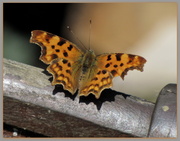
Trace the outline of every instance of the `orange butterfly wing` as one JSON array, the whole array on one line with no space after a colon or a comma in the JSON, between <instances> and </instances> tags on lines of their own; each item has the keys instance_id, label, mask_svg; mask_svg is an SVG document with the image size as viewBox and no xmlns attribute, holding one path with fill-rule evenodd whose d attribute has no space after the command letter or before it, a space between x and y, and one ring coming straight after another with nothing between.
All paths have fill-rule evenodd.
<instances>
[{"instance_id":1,"label":"orange butterfly wing","mask_svg":"<svg viewBox=\"0 0 180 141\"><path fill-rule=\"evenodd\" d=\"M82 73L82 69L84 62L83 61L85 57L91 55L89 51L84 58L84 53L79 49L78 49L76 45L65 39L56 35L44 31L38 30L34 30L31 37L30 42L39 45L41 48L41 53L40 60L47 64L50 64L47 69L53 76L52 85L60 84L64 86L64 88L73 94L79 87L79 96L83 95L86 96L90 94L90 93L94 94L96 98L99 98L101 93L104 89L112 87L112 81L113 77L120 76L123 80L129 69L130 70L136 69L142 71L143 71L143 67L146 61L143 57L135 55L119 53L105 54L94 56L92 55L92 59L90 59L91 66L87 69L86 75ZM81 79L82 76L85 76L86 79ZM87 61L86 64L87 66Z\"/></svg>"},{"instance_id":2,"label":"orange butterfly wing","mask_svg":"<svg viewBox=\"0 0 180 141\"><path fill-rule=\"evenodd\" d=\"M120 76L121 76L122 79L124 79L124 77L127 73L129 69L130 70L136 69L142 71L143 71L143 68L144 64L146 61L143 57L135 55L119 53L114 53L112 54L103 54L96 57L97 62L95 63L94 70L97 70L92 79L83 86L80 90L80 95L84 95L86 96L90 94L90 93L94 94L97 99L100 97L101 92L105 89L110 88L112 85L112 81L113 77Z\"/></svg>"},{"instance_id":3,"label":"orange butterfly wing","mask_svg":"<svg viewBox=\"0 0 180 141\"><path fill-rule=\"evenodd\" d=\"M35 30L30 33L32 34L30 40L31 43L35 43L41 47L41 53L40 60L47 64L50 64L47 69L47 71L51 73L53 77L52 85L60 84L64 86L64 88L73 94L75 93L78 88L79 79L81 71L80 70L80 66L78 65L80 60L83 55L83 52L79 49L78 49L76 45L65 39L56 35L43 31L39 30Z\"/></svg>"},{"instance_id":4,"label":"orange butterfly wing","mask_svg":"<svg viewBox=\"0 0 180 141\"><path fill-rule=\"evenodd\" d=\"M76 45L65 39L56 35L43 31L39 30L35 30L31 32L31 36L30 41L32 43L34 43L40 46L41 48L41 52L40 61L41 59L44 63L49 64L51 63L51 61L57 58L60 58L68 60L73 60L71 61L77 60L81 55L82 57L83 52L79 49L78 49Z\"/></svg>"},{"instance_id":5,"label":"orange butterfly wing","mask_svg":"<svg viewBox=\"0 0 180 141\"><path fill-rule=\"evenodd\" d=\"M130 69L131 70L136 69L142 71L143 71L143 67L147 60L140 56L130 54L118 53L114 53L112 54L105 54L97 56L98 63L98 67L105 70L109 71L112 75L113 77L120 76L121 76L122 79L124 79L124 77Z\"/></svg>"}]
</instances>

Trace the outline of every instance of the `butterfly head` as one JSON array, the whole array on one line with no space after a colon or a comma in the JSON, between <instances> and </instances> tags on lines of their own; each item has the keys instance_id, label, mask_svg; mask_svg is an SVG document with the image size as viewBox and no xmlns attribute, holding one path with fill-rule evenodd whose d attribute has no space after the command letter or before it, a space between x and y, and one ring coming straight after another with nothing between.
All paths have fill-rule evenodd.
<instances>
[{"instance_id":1,"label":"butterfly head","mask_svg":"<svg viewBox=\"0 0 180 141\"><path fill-rule=\"evenodd\" d=\"M85 54L88 54L95 57L96 56L93 50L89 48L88 49L86 48Z\"/></svg>"}]
</instances>

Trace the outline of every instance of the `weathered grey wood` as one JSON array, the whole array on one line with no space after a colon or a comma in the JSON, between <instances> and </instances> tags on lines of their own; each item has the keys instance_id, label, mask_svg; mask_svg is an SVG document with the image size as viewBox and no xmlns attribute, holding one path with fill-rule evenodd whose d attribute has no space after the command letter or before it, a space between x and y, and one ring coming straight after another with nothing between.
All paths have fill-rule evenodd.
<instances>
[{"instance_id":1,"label":"weathered grey wood","mask_svg":"<svg viewBox=\"0 0 180 141\"><path fill-rule=\"evenodd\" d=\"M94 124L88 121L82 120L78 118L47 109L33 104L22 102L9 97L4 96L4 122L17 127L21 127L23 129L32 131L46 136L53 137L133 137L130 135L128 135L120 132L116 130L114 130L100 126L96 124Z\"/></svg>"},{"instance_id":2,"label":"weathered grey wood","mask_svg":"<svg viewBox=\"0 0 180 141\"><path fill-rule=\"evenodd\" d=\"M105 98L101 98L97 100L90 97L90 99L86 98L72 97L68 94L66 94L59 92L55 95L53 95L54 90L54 86L51 86L49 79L51 77L43 73L44 70L27 65L13 61L8 60L4 59L4 74L3 86L4 96L7 97L19 100L19 101L26 102L33 104L64 114L84 120L95 124L122 132L130 134L134 136L142 137L146 137L148 133L151 118L154 106L154 104L138 98L131 96L125 99L121 95L115 94L115 92L109 90L105 91L103 95ZM68 122L64 122L68 127ZM115 97L113 101L112 95Z\"/></svg>"}]
</instances>

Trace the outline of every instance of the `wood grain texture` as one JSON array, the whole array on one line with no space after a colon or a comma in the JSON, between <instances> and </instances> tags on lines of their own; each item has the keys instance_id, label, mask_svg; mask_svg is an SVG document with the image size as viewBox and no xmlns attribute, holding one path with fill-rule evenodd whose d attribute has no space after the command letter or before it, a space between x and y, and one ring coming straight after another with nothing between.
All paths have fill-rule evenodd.
<instances>
[{"instance_id":1,"label":"wood grain texture","mask_svg":"<svg viewBox=\"0 0 180 141\"><path fill-rule=\"evenodd\" d=\"M113 129L103 127L96 124L94 124L88 121L82 120L78 118L54 111L32 104L19 101L12 98L6 97L4 97L4 122L26 130L32 131L39 134L46 135L48 137L133 137L132 135L126 134L116 130L111 130ZM37 136L39 137L41 136L39 135Z\"/></svg>"},{"instance_id":2,"label":"wood grain texture","mask_svg":"<svg viewBox=\"0 0 180 141\"><path fill-rule=\"evenodd\" d=\"M87 97L79 97L73 94L73 96L66 91L62 91L61 87L57 87L51 86L51 82L49 80L51 76L45 74L43 69L36 68L28 65L9 60L4 59L4 72L3 89L5 98L11 98L27 104L27 103L42 107L46 109L45 111L41 111L37 109L35 114L44 113L39 120L43 122L43 118L46 112L48 116L48 110L59 113L63 118L58 117L57 119L54 117L48 119L47 115L45 124L51 129L54 126L50 126L63 122L64 126L62 129L62 135L68 137L72 136L76 131L82 135L84 137L90 136L93 134L85 134L86 132L81 124L83 122L88 122L88 126L92 125L96 125L107 128L108 133L110 129L117 132L122 133L130 134L133 136L142 137L146 137L148 133L151 118L154 106L154 104L139 98L131 96L125 98L119 93L109 89L102 92L102 98L96 99L90 95ZM42 125L37 126L38 123L29 124L27 119L27 125L20 126L32 131L33 126L41 128ZM65 130L70 128L69 126L73 119L77 119L75 128L71 129L74 131ZM18 108L11 111L16 113L21 112L27 113L27 111L22 111ZM14 115L11 113L7 113L3 121L10 122L7 119L8 115ZM96 134L102 137L107 135L105 132L101 134ZM60 131L57 126L53 130L59 130L59 135L61 135ZM64 129L65 131L70 133L66 135L63 133ZM91 131L96 130L96 126L91 129ZM119 136L115 132L114 137ZM73 136L81 136L78 133ZM36 128L35 132L40 133ZM44 135L48 135L45 131ZM3 107L6 109L7 105ZM48 130L50 129L45 128L44 129ZM33 116L32 112L30 115Z\"/></svg>"}]
</instances>

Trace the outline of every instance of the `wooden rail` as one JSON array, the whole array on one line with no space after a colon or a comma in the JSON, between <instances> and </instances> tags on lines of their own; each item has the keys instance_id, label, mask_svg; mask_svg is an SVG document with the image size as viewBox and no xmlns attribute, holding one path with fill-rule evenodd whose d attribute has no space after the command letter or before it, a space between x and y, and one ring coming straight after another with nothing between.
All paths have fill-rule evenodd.
<instances>
[{"instance_id":1,"label":"wooden rail","mask_svg":"<svg viewBox=\"0 0 180 141\"><path fill-rule=\"evenodd\" d=\"M4 93L4 123L41 134L52 137L147 137L155 104L133 96L128 96L114 91L110 89L104 90L100 99L96 99L91 95L87 97L79 97L76 95L72 95L60 87L51 86L50 80L52 76L46 75L44 70L31 66L10 60L4 59L3 89Z\"/></svg>"}]
</instances>

